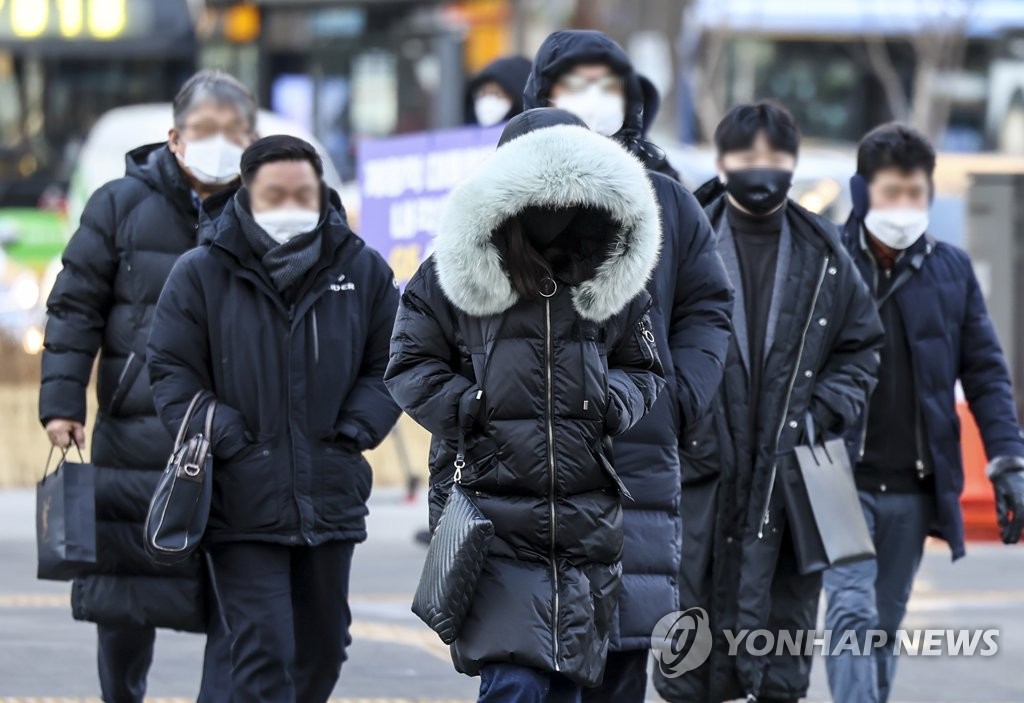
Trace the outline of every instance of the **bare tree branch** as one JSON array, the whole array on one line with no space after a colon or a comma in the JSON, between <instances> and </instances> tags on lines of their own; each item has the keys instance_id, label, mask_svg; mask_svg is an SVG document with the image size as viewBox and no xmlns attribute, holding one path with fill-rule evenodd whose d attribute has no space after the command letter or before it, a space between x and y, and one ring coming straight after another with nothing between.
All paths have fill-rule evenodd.
<instances>
[{"instance_id":1,"label":"bare tree branch","mask_svg":"<svg viewBox=\"0 0 1024 703\"><path fill-rule=\"evenodd\" d=\"M882 37L876 35L866 39L866 48L869 61L876 77L882 86L891 115L897 120L904 120L908 118L909 107L903 84L896 70Z\"/></svg>"}]
</instances>

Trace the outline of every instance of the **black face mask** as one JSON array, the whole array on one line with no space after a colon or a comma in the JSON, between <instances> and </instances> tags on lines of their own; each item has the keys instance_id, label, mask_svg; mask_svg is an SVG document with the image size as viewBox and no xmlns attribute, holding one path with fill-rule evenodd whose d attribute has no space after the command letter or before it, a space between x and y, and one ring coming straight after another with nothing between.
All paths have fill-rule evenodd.
<instances>
[{"instance_id":1,"label":"black face mask","mask_svg":"<svg viewBox=\"0 0 1024 703\"><path fill-rule=\"evenodd\" d=\"M777 209L785 200L792 182L793 171L774 168L753 168L739 170L727 171L725 189L741 207L755 215L765 215Z\"/></svg>"}]
</instances>

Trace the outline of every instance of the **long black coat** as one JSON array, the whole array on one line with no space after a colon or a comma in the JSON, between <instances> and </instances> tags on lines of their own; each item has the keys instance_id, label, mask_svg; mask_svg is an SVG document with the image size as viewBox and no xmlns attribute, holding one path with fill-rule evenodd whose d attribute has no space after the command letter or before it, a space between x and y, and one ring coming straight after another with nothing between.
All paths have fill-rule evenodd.
<instances>
[{"instance_id":1,"label":"long black coat","mask_svg":"<svg viewBox=\"0 0 1024 703\"><path fill-rule=\"evenodd\" d=\"M680 434L705 411L721 380L730 331L733 291L715 245L715 235L697 200L667 174L663 153L643 138L657 108L657 90L634 72L627 54L610 38L596 31L576 30L554 32L538 51L526 94L526 106L545 105L556 78L574 64L585 60L606 63L624 76L627 83L625 125L615 139L637 154L652 171L650 177L660 211L663 236L661 255L647 288L652 297L651 321L669 383L655 407L639 424L614 442L614 465L635 500L624 503L625 546L620 601L612 632L612 650L649 649L652 630L661 617L678 609L678 581L681 535L679 453Z\"/></svg>"},{"instance_id":2,"label":"long black coat","mask_svg":"<svg viewBox=\"0 0 1024 703\"><path fill-rule=\"evenodd\" d=\"M218 401L212 435L214 458L214 493L207 538L212 541L257 540L292 545L314 545L333 540L361 541L366 537L365 518L373 475L361 451L379 444L400 414L382 382L398 298L393 276L384 259L349 230L333 192L332 203L320 225L323 254L299 287L293 304L285 303L245 238L237 216L238 200L232 200L211 227L206 244L185 255L173 269L157 306L148 348L153 389L158 412L168 429L177 429L192 397L201 388L212 392ZM206 404L201 404L194 430L200 429Z\"/></svg>"},{"instance_id":3,"label":"long black coat","mask_svg":"<svg viewBox=\"0 0 1024 703\"><path fill-rule=\"evenodd\" d=\"M205 631L204 586L198 558L173 567L155 567L144 552L141 536L144 517L153 491L171 450L172 438L156 416L143 351L154 306L176 258L197 244L198 213L186 181L166 144L138 148L127 155L127 175L103 186L89 200L63 256L63 268L48 299L48 317L42 361L42 381L39 413L43 423L55 418L86 420L86 391L95 355L100 352L97 383L98 412L92 439L91 457L97 467L97 535L99 563L95 573L75 579L71 598L74 617L106 624L146 624L198 631Z\"/></svg>"},{"instance_id":4,"label":"long black coat","mask_svg":"<svg viewBox=\"0 0 1024 703\"><path fill-rule=\"evenodd\" d=\"M796 609L784 601L787 585L773 578L785 523L778 484L798 471L792 450L802 439L804 417L810 411L824 431L836 435L855 425L873 388L883 330L872 298L832 225L790 201L787 205L787 227L782 239L771 311L756 436L750 436L747 358L745 315L738 301L723 382L709 412L686 431L681 452L684 527L680 590L681 608L702 607L709 615L714 642L709 661L682 676L665 679L655 667L655 683L662 696L671 701L724 701L752 694L789 700L805 696L808 672L795 656L751 657L741 645L738 656L729 656L723 631L767 629L777 616L793 622ZM719 249L734 281L740 281L734 244L725 225L725 198L716 179L697 192L720 236ZM814 630L813 605L809 621L793 624L794 628Z\"/></svg>"},{"instance_id":5,"label":"long black coat","mask_svg":"<svg viewBox=\"0 0 1024 703\"><path fill-rule=\"evenodd\" d=\"M510 662L564 674L584 686L601 681L621 565L622 535L621 484L610 459L610 436L631 427L654 403L663 377L647 315L649 297L642 288L657 256L659 230L656 206L641 165L614 143L577 126L560 126L534 130L501 147L481 171L453 192L440 228L435 255L416 273L404 293L393 338L387 385L402 408L432 432L430 512L434 526L453 482L452 463L460 435L460 414L482 389L481 427L465 436L467 465L460 479L477 505L495 524L496 535L466 623L452 649L455 666L472 675L486 662ZM515 294L491 237L495 228L529 206L585 205L598 215L560 234L560 240L575 251L586 237L602 242L599 269L577 287L560 286L551 299L523 300Z\"/></svg>"}]
</instances>

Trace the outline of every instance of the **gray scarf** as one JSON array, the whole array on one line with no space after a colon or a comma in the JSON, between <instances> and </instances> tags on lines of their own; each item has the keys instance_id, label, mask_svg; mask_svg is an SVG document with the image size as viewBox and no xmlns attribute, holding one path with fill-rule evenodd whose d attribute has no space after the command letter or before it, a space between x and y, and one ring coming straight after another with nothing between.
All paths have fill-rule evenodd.
<instances>
[{"instance_id":1,"label":"gray scarf","mask_svg":"<svg viewBox=\"0 0 1024 703\"><path fill-rule=\"evenodd\" d=\"M294 286L310 271L320 258L322 253L322 237L320 224L310 232L301 234L282 244L270 237L255 221L250 212L247 194L242 188L235 196L238 218L244 235L249 245L278 290L282 295Z\"/></svg>"}]
</instances>

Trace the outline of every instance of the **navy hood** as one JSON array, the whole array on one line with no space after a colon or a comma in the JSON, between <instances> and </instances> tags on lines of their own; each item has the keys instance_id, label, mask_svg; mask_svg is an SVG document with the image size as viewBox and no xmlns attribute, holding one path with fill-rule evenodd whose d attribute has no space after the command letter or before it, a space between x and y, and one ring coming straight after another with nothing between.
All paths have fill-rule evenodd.
<instances>
[{"instance_id":1,"label":"navy hood","mask_svg":"<svg viewBox=\"0 0 1024 703\"><path fill-rule=\"evenodd\" d=\"M510 119L523 111L523 92L531 70L531 62L526 58L519 56L510 56L497 59L489 64L469 81L466 88L464 98L465 123L469 125L477 124L474 106L474 94L484 83L492 81L498 84L512 98L512 107L506 115L504 121Z\"/></svg>"},{"instance_id":2,"label":"navy hood","mask_svg":"<svg viewBox=\"0 0 1024 703\"><path fill-rule=\"evenodd\" d=\"M623 128L614 136L624 143L641 138L644 130L643 118L644 98L640 80L624 50L612 39L603 33L593 30L564 30L551 33L538 49L523 95L524 109L549 106L549 98L552 88L561 76L577 65L591 63L607 65L615 73L623 78L626 84L626 107Z\"/></svg>"},{"instance_id":3,"label":"navy hood","mask_svg":"<svg viewBox=\"0 0 1024 703\"><path fill-rule=\"evenodd\" d=\"M523 96L524 109L548 106L551 90L560 77L577 65L590 63L607 65L615 73L623 78L625 83L625 114L622 128L613 137L642 161L648 169L661 172L677 180L678 175L668 162L663 151L645 138L660 105L660 97L652 83L636 72L628 56L619 44L603 33L593 30L560 30L549 35L538 49Z\"/></svg>"}]
</instances>

